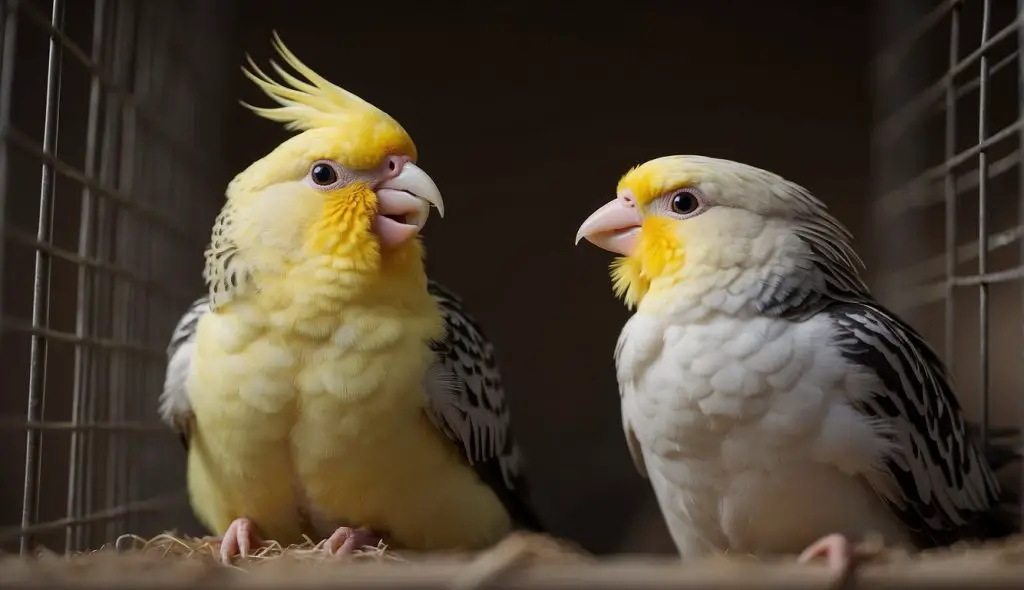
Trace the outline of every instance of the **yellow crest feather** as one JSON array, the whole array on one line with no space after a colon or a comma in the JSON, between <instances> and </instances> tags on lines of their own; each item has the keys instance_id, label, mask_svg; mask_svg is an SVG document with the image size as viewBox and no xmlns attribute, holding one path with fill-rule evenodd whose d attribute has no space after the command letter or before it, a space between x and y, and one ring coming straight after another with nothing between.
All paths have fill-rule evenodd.
<instances>
[{"instance_id":1,"label":"yellow crest feather","mask_svg":"<svg viewBox=\"0 0 1024 590\"><path fill-rule=\"evenodd\" d=\"M272 59L269 65L285 83L278 83L254 63L251 56L246 56L249 68L242 67L243 74L253 82L269 97L282 106L271 108L257 107L244 102L240 104L264 118L282 123L290 130L308 130L326 128L338 128L351 135L360 137L366 152L402 152L416 160L416 148L405 129L388 114L356 95L328 81L302 62L285 45L275 31L273 37L274 48L287 65L294 69L304 80L290 73Z\"/></svg>"}]
</instances>

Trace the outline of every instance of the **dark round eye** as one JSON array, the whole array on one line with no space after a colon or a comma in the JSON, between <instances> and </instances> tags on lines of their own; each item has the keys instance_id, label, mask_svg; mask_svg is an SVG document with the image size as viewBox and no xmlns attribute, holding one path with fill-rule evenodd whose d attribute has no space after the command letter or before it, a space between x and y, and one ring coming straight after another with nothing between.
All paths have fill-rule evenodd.
<instances>
[{"instance_id":1,"label":"dark round eye","mask_svg":"<svg viewBox=\"0 0 1024 590\"><path fill-rule=\"evenodd\" d=\"M329 164L319 163L313 166L311 170L310 175L314 183L321 186L328 186L336 182L338 178L336 171Z\"/></svg>"},{"instance_id":2,"label":"dark round eye","mask_svg":"<svg viewBox=\"0 0 1024 590\"><path fill-rule=\"evenodd\" d=\"M684 190L679 192L672 196L671 201L671 206L672 212L681 215L689 215L696 211L700 206L700 202L696 196L688 190Z\"/></svg>"}]
</instances>

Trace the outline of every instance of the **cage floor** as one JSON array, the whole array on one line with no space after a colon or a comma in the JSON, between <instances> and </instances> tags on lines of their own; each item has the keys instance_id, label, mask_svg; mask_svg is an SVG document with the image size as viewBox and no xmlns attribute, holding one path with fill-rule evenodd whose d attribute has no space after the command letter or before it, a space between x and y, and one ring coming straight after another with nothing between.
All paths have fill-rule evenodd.
<instances>
[{"instance_id":1,"label":"cage floor","mask_svg":"<svg viewBox=\"0 0 1024 590\"><path fill-rule=\"evenodd\" d=\"M116 546L68 557L42 551L36 560L9 556L0 559L0 587L157 588L217 588L267 586L294 588L469 588L596 590L607 588L653 589L670 588L731 588L737 586L778 589L822 588L840 583L847 588L906 588L962 590L966 588L1024 588L1024 537L980 546L965 545L913 555L867 546L859 548L857 566L840 581L821 564L798 566L792 558L756 559L749 556L717 556L685 565L670 557L624 555L611 558L599 558L586 554L571 545L545 536L516 534L483 553L421 556L385 550L367 550L346 559L327 557L317 545L267 547L238 566L224 567L216 561L217 546L200 540L163 535L149 541L125 536Z\"/></svg>"}]
</instances>

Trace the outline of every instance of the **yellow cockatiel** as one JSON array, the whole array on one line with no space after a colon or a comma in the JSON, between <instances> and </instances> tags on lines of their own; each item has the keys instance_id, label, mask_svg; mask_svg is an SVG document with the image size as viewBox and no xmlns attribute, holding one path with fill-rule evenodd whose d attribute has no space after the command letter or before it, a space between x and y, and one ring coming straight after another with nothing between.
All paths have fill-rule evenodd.
<instances>
[{"instance_id":1,"label":"yellow cockatiel","mask_svg":"<svg viewBox=\"0 0 1024 590\"><path fill-rule=\"evenodd\" d=\"M244 73L281 107L249 109L299 132L231 181L206 254L207 295L198 299L179 322L171 341L160 414L180 432L188 450L188 484L193 510L208 528L221 535L221 556L226 562L262 539L300 543L303 534L325 539L331 553L345 553L383 537L390 545L412 549L479 548L494 543L516 526L539 530L539 523L528 505L518 449L509 430L509 416L492 347L456 297L426 277L419 234L433 204L443 216L443 201L432 179L416 165L417 151L407 132L387 114L323 78L299 61L275 35L276 50L306 81L271 63L284 83L277 83L252 63Z\"/></svg>"}]
</instances>

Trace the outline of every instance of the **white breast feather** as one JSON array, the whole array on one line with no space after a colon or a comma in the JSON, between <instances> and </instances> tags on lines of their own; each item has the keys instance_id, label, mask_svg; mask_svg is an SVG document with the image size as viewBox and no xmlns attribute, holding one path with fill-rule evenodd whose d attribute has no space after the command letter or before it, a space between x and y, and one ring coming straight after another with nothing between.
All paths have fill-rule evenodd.
<instances>
[{"instance_id":1,"label":"white breast feather","mask_svg":"<svg viewBox=\"0 0 1024 590\"><path fill-rule=\"evenodd\" d=\"M645 465L673 535L684 556L714 550L793 551L827 533L843 529L858 505L872 514L859 516L867 524L891 530L891 517L862 478L885 483L881 467L890 443L880 435L884 427L851 408L849 401L868 392L873 376L851 366L830 344L831 326L822 318L799 323L763 318L710 315L697 321L637 314L625 326L617 353L617 367L623 401L624 424L632 428Z\"/></svg>"}]
</instances>

